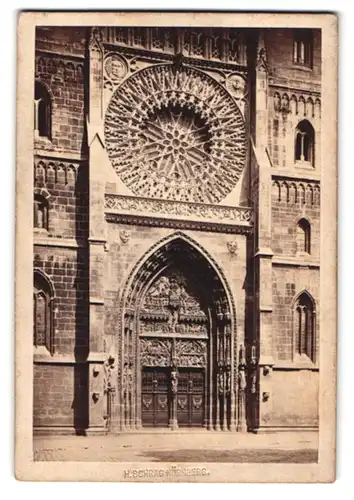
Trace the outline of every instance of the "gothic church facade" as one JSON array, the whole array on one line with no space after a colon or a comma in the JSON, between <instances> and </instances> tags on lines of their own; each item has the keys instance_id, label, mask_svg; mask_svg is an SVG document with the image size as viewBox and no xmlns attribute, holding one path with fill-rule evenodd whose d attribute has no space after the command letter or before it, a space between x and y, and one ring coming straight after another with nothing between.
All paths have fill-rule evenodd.
<instances>
[{"instance_id":1,"label":"gothic church facade","mask_svg":"<svg viewBox=\"0 0 354 500\"><path fill-rule=\"evenodd\" d=\"M251 432L316 428L318 424L319 330L319 277L321 133L321 30L281 29L110 27L38 27L36 33L34 96L34 286L33 303L34 431L38 433L120 433L154 428Z\"/></svg>"}]
</instances>

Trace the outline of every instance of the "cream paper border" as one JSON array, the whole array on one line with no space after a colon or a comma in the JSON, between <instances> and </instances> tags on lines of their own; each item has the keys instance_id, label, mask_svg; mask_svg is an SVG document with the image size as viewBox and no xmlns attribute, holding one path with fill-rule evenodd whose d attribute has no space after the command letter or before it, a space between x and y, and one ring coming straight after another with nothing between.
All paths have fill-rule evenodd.
<instances>
[{"instance_id":1,"label":"cream paper border","mask_svg":"<svg viewBox=\"0 0 354 500\"><path fill-rule=\"evenodd\" d=\"M19 13L18 26L17 116L16 275L15 284L16 324L16 412L15 435L15 473L18 480L58 481L133 481L124 477L124 470L134 468L145 468L149 466L148 462L139 463L127 462L33 462L32 431L33 368L32 322L33 252L32 208L33 178L33 106L32 102L34 67L35 25L88 25L211 26L263 27L267 28L286 27L305 27L322 29L322 107L321 134L322 139L321 204L320 345L319 460L317 464L234 464L230 463L184 464L172 464L182 466L206 467L210 473L203 477L184 476L174 478L174 482L331 482L335 480L336 359L337 285L337 105L337 17L333 14L246 13L224 12L217 13L105 12ZM171 463L158 462L159 468L170 467ZM159 478L158 482L171 482L170 478ZM143 482L149 479L134 479L133 482Z\"/></svg>"}]
</instances>

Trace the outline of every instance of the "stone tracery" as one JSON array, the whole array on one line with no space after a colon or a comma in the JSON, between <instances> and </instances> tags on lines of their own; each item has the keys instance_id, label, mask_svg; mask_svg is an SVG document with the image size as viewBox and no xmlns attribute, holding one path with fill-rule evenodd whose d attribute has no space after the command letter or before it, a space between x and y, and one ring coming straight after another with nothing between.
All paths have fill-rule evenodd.
<instances>
[{"instance_id":1,"label":"stone tracery","mask_svg":"<svg viewBox=\"0 0 354 500\"><path fill-rule=\"evenodd\" d=\"M188 67L175 68L171 65L159 65L142 70L125 81L115 92L108 107L105 119L105 137L108 154L117 173L134 194L156 198L165 198L186 201L215 203L224 198L232 189L239 179L245 162L246 148L245 128L241 112L232 98L223 87L206 74Z\"/></svg>"}]
</instances>

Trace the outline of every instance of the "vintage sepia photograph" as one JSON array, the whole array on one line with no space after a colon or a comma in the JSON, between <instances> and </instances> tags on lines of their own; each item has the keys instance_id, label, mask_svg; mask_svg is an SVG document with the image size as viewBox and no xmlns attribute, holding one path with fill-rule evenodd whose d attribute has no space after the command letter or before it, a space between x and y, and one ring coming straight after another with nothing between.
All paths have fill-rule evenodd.
<instances>
[{"instance_id":1,"label":"vintage sepia photograph","mask_svg":"<svg viewBox=\"0 0 354 500\"><path fill-rule=\"evenodd\" d=\"M113 481L217 481L211 467L220 464L302 465L310 471L308 481L315 480L319 457L322 420L320 410L322 370L334 378L335 357L322 365L323 340L330 341L335 356L335 322L323 323L322 308L335 317L335 282L328 282L330 304L322 304L323 205L330 211L325 230L328 238L335 237L335 208L321 187L325 181L335 188L336 163L323 179L324 145L329 144L335 160L335 136L324 141L324 107L335 111L335 93L325 102L323 68L326 28L335 40L335 16L294 16L289 27L268 13L264 23L241 17L213 19L204 14L193 23L170 13L156 24L147 14L123 15L113 23L103 23L99 14L82 24L65 13L70 22L58 22L49 14L38 21L31 17L31 48L25 100L32 129L23 132L31 141L31 152L25 151L30 204L25 206L32 236L32 297L28 286L26 299L34 317L27 316L26 333L34 373L25 395L30 398L30 437L33 464L62 463L118 463L121 471ZM329 425L327 482L334 479L334 421L335 391L326 402ZM335 267L335 252L325 262Z\"/></svg>"}]
</instances>

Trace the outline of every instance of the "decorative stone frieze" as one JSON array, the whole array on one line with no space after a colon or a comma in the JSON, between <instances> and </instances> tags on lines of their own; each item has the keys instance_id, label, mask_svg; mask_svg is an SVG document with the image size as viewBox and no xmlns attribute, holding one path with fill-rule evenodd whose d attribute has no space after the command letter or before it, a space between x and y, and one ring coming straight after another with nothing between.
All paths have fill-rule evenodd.
<instances>
[{"instance_id":1,"label":"decorative stone frieze","mask_svg":"<svg viewBox=\"0 0 354 500\"><path fill-rule=\"evenodd\" d=\"M273 92L273 106L275 113L291 114L300 118L306 118L313 119L311 118L321 119L321 100L318 93L312 95L297 93L299 92L285 92L280 89Z\"/></svg>"},{"instance_id":2,"label":"decorative stone frieze","mask_svg":"<svg viewBox=\"0 0 354 500\"><path fill-rule=\"evenodd\" d=\"M181 223L183 227L193 226L197 224L199 228L212 229L217 230L219 225L228 226L232 226L235 232L246 230L251 230L253 225L253 210L248 207L235 207L219 205L208 205L204 204L167 200L156 200L131 196L115 195L105 195L105 206L106 218L111 221L128 220L132 221L139 216L145 219L150 219L151 224L159 222L159 225L166 225L169 227L180 227ZM220 227L221 231L226 227Z\"/></svg>"},{"instance_id":3,"label":"decorative stone frieze","mask_svg":"<svg viewBox=\"0 0 354 500\"><path fill-rule=\"evenodd\" d=\"M207 362L207 345L206 341L200 340L177 340L175 348L175 354L177 361L177 365L180 367L205 367Z\"/></svg>"},{"instance_id":4,"label":"decorative stone frieze","mask_svg":"<svg viewBox=\"0 0 354 500\"><path fill-rule=\"evenodd\" d=\"M320 206L320 183L317 181L310 181L306 179L297 179L277 177L273 176L272 187L272 197L274 202L284 202L292 204L295 203L311 206Z\"/></svg>"},{"instance_id":5,"label":"decorative stone frieze","mask_svg":"<svg viewBox=\"0 0 354 500\"><path fill-rule=\"evenodd\" d=\"M140 344L140 358L142 366L150 366L167 367L171 365L172 341L167 339L162 340L158 339L141 339Z\"/></svg>"},{"instance_id":6,"label":"decorative stone frieze","mask_svg":"<svg viewBox=\"0 0 354 500\"><path fill-rule=\"evenodd\" d=\"M196 27L192 30L180 28L148 27L107 27L103 29L103 43L110 46L117 46L127 49L144 52L148 50L152 53L174 54L183 53L183 55L197 60L202 60L206 58L216 62L222 62L235 65L247 65L246 45L243 30L232 29L208 28L198 28Z\"/></svg>"},{"instance_id":7,"label":"decorative stone frieze","mask_svg":"<svg viewBox=\"0 0 354 500\"><path fill-rule=\"evenodd\" d=\"M35 75L37 79L45 75L46 77L46 82L50 83L50 81L61 82L74 82L83 81L83 61L79 58L71 56L70 55L58 57L58 54L52 54L40 53L36 56L35 63Z\"/></svg>"},{"instance_id":8,"label":"decorative stone frieze","mask_svg":"<svg viewBox=\"0 0 354 500\"><path fill-rule=\"evenodd\" d=\"M76 181L79 165L79 163L75 163L62 161L56 161L48 159L42 159L36 158L34 164L34 178L35 182L40 179L45 183L50 181L54 183L60 182L64 182L66 184L74 182Z\"/></svg>"},{"instance_id":9,"label":"decorative stone frieze","mask_svg":"<svg viewBox=\"0 0 354 500\"><path fill-rule=\"evenodd\" d=\"M172 366L172 356L177 360L177 367L205 367L207 362L207 344L205 340L177 340L173 349L172 344L172 340L168 339L148 339L142 338L140 342L140 357L142 366L161 367L168 367Z\"/></svg>"}]
</instances>

